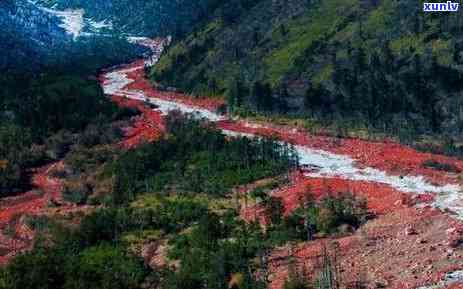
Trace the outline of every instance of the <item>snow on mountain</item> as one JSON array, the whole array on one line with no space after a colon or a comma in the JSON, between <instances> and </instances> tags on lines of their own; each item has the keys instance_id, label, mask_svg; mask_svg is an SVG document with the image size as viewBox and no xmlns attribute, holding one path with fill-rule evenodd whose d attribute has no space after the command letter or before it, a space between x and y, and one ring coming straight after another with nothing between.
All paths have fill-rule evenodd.
<instances>
[{"instance_id":1,"label":"snow on mountain","mask_svg":"<svg viewBox=\"0 0 463 289\"><path fill-rule=\"evenodd\" d=\"M59 18L61 22L58 26L65 30L67 34L71 35L75 41L79 36L90 36L96 33L100 33L104 29L112 30L113 26L111 21L107 19L100 21L96 21L90 18L84 17L85 13L85 9L70 9L60 10L52 8L45 7L41 5L36 1L32 0L27 1L39 9L51 15Z\"/></svg>"}]
</instances>

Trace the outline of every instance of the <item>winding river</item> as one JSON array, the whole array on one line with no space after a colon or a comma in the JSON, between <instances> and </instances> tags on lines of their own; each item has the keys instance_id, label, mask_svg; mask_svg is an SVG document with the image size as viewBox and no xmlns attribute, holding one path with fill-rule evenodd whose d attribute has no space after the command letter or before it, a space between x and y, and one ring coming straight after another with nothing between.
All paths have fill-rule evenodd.
<instances>
[{"instance_id":1,"label":"winding river","mask_svg":"<svg viewBox=\"0 0 463 289\"><path fill-rule=\"evenodd\" d=\"M461 197L461 186L455 182L444 184L431 183L425 176L417 175L397 175L372 167L358 165L357 160L350 156L323 150L309 146L295 143L290 139L282 139L281 142L287 142L294 146L301 166L314 168L305 172L306 177L331 178L335 177L353 181L360 181L384 184L402 192L414 194L422 194L429 193L433 194L433 200L430 205L443 211L451 211L457 219L463 220L463 201ZM249 133L220 126L221 121L230 121L227 115L220 114L215 111L198 106L183 103L180 101L168 100L147 95L144 90L129 88L130 84L136 81L131 74L136 71L142 71L146 65L155 64L159 58L165 43L163 42L156 45L150 44L153 54L149 60L144 63L140 61L123 67L116 68L107 72L103 76L104 80L102 84L104 91L107 95L113 95L146 102L154 105L163 115L171 111L178 110L185 113L189 113L212 122L218 122L218 127L222 129L225 134L232 135L245 135L251 137L263 137L253 133ZM244 126L254 127L263 125L246 122ZM292 132L287 132L290 137Z\"/></svg>"}]
</instances>

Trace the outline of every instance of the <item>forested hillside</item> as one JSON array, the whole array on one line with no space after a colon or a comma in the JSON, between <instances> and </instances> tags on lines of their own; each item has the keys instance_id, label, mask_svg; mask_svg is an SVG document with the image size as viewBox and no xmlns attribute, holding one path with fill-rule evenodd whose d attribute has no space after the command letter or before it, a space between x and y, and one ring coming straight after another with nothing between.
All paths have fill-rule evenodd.
<instances>
[{"instance_id":1,"label":"forested hillside","mask_svg":"<svg viewBox=\"0 0 463 289\"><path fill-rule=\"evenodd\" d=\"M120 33L126 33L134 35L147 36L155 36L177 34L181 34L188 31L204 18L207 18L213 8L215 7L217 0L181 0L177 1L155 0L136 0L132 1L122 0L115 1L109 0L98 1L78 0L40 0L37 2L48 7L54 7L60 9L83 9L85 12L85 16L93 19L98 22L103 21L111 26L111 29Z\"/></svg>"},{"instance_id":2,"label":"forested hillside","mask_svg":"<svg viewBox=\"0 0 463 289\"><path fill-rule=\"evenodd\" d=\"M172 35L178 36L190 31L199 22L207 18L214 6L213 1L192 1L188 0L178 1L153 0L147 1L119 1L37 0L5 0L0 3L0 23L2 30L0 37L0 71L19 70L38 71L45 68L67 65L72 66L77 62L83 60L87 62L89 58L98 62L96 67L108 66L112 64L125 62L136 55L141 55L134 46L127 42L133 37L150 37ZM112 60L111 64L104 60Z\"/></svg>"},{"instance_id":3,"label":"forested hillside","mask_svg":"<svg viewBox=\"0 0 463 289\"><path fill-rule=\"evenodd\" d=\"M174 112L166 117L166 135L157 142L148 143L129 151L108 151L110 157L104 161L94 152L102 152L101 148L93 147L72 151L65 161L72 173L82 177L96 175L99 185L114 181L112 192L94 196L87 203L103 205L83 216L76 215L80 220L80 226L74 227L57 219L41 216L30 216L30 223L40 236L32 250L17 257L8 266L0 267L0 289L19 289L52 288L56 289L105 288L129 289L148 288L182 289L189 288L268 288L271 250L289 242L301 242L312 238L312 234L337 235L343 226L358 227L366 221L365 201L350 194L341 194L313 202L289 215L284 215L282 201L268 193L273 189L288 182L284 172L295 165L294 149L273 140L225 137L214 125ZM265 229L258 224L244 222L240 216L240 203L259 200L270 217ZM262 178L268 180L257 185L248 198L232 192L237 186L251 183ZM320 286L311 287L297 275L292 279L288 279L284 288L325 288ZM151 241L164 245L159 257L162 263L150 263L157 253L145 249ZM85 151L94 155L85 160L83 167L78 168L73 160ZM317 278L322 282L327 279L320 273ZM143 260L139 254L152 254ZM327 272L334 272L333 267L327 265Z\"/></svg>"},{"instance_id":4,"label":"forested hillside","mask_svg":"<svg viewBox=\"0 0 463 289\"><path fill-rule=\"evenodd\" d=\"M98 142L113 137L114 132L108 123L119 118L125 113L105 97L97 81L80 76L69 74L63 75L47 72L39 76L21 75L5 75L0 78L2 89L0 95L0 197L23 190L29 186L27 175L27 169L52 160L62 158L72 144L83 143L90 140Z\"/></svg>"},{"instance_id":5,"label":"forested hillside","mask_svg":"<svg viewBox=\"0 0 463 289\"><path fill-rule=\"evenodd\" d=\"M461 13L422 13L422 2L383 0L329 0L325 1L287 0L265 0L253 1L236 0L226 1L215 11L213 20L177 42L167 51L151 74L152 80L165 86L174 86L196 95L227 95L229 106L239 112L257 109L262 112L290 114L306 118L348 124L388 133L407 135L439 133L457 136L463 131L462 94L462 30Z\"/></svg>"},{"instance_id":6,"label":"forested hillside","mask_svg":"<svg viewBox=\"0 0 463 289\"><path fill-rule=\"evenodd\" d=\"M48 70L72 71L76 74L95 73L97 69L128 61L146 50L127 42L126 37L115 33L103 36L95 34L84 37L74 38L63 26L62 19L41 9L36 5L25 0L8 0L0 2L0 23L2 30L0 37L0 70L3 75L8 73L41 72ZM77 24L68 19L67 29ZM84 64L75 71L77 62Z\"/></svg>"},{"instance_id":7,"label":"forested hillside","mask_svg":"<svg viewBox=\"0 0 463 289\"><path fill-rule=\"evenodd\" d=\"M0 23L6 26L0 37L0 99L0 289L266 289L461 288L463 281L463 26L459 13L423 14L421 1L389 0L0 0Z\"/></svg>"}]
</instances>

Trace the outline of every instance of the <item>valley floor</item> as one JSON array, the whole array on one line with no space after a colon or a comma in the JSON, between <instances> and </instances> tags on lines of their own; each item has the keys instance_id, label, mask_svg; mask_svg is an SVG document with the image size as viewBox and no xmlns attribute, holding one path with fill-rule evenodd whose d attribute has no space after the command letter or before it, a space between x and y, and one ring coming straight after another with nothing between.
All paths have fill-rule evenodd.
<instances>
[{"instance_id":1,"label":"valley floor","mask_svg":"<svg viewBox=\"0 0 463 289\"><path fill-rule=\"evenodd\" d=\"M371 288L463 288L463 198L461 194L463 183L457 174L426 166L430 160L440 164L447 164L463 172L463 161L443 156L420 152L390 141L376 142L311 135L299 128L230 118L225 114L217 113L225 105L221 99L195 98L183 94L156 90L145 77L144 60L138 61L103 73L99 78L105 93L120 105L137 108L143 113L134 119L133 126L127 129L125 139L118 145L130 149L145 141L156 141L164 132L163 115L173 110L191 113L215 123L228 136L244 135L254 137L275 137L281 141L295 147L300 164L291 174L291 183L272 190L271 195L282 198L285 214L289 214L301 204L301 199L308 189L315 198L321 198L327 194L350 192L366 199L369 211L375 216L354 233L327 238L321 237L313 241L277 248L271 253L270 288L281 289L287 277L290 263L310 274L319 268L322 248L336 248L342 278L346 284L361 279ZM59 181L49 175L55 166L61 166L59 162L37 170L34 176L34 184L43 191L42 196L31 192L21 196L0 201L0 225L2 230L14 223L14 236L0 235L0 245L10 249L7 253L0 252L0 261L4 262L10 257L33 244L33 234L21 220L27 214L35 215L60 211L83 209L63 204L58 208L49 208L50 200L61 202ZM267 216L260 204L251 202L242 209L241 216L247 221L257 220L265 225Z\"/></svg>"},{"instance_id":2,"label":"valley floor","mask_svg":"<svg viewBox=\"0 0 463 289\"><path fill-rule=\"evenodd\" d=\"M346 282L353 282L361 278L372 287L403 288L442 288L458 286L463 280L463 251L459 245L463 238L463 204L461 198L461 182L457 174L426 167L425 162L431 160L463 169L462 161L438 155L418 152L408 147L390 141L371 142L354 139L340 139L322 136L313 136L295 127L273 125L269 123L255 123L238 119L229 119L225 114L216 113L224 103L218 99L194 98L178 93L159 91L153 88L144 75L143 62L137 62L105 74L101 80L106 93L140 105L155 106L154 110L161 114L174 110L196 114L213 122L227 135L247 135L253 137L275 137L295 147L302 167L295 172L290 185L273 190L272 195L282 197L286 215L296 208L308 187L318 199L327 193L350 192L366 198L370 211L377 217L360 228L354 235L336 238L325 238L275 250L272 255L271 288L281 288L288 275L288 259L296 259L296 264L308 272L314 272L320 259L322 246L338 246L342 275ZM249 220L258 218L264 224L266 216L257 204L243 208L242 217Z\"/></svg>"}]
</instances>

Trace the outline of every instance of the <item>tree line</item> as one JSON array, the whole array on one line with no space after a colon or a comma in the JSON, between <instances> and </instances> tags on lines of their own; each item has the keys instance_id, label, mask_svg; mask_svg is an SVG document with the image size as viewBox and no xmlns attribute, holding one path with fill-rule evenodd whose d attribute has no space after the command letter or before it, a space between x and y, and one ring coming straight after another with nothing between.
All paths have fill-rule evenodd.
<instances>
[{"instance_id":1,"label":"tree line","mask_svg":"<svg viewBox=\"0 0 463 289\"><path fill-rule=\"evenodd\" d=\"M213 195L223 195L236 185L248 183L263 177L281 174L297 164L296 154L292 148L270 139L251 139L243 137L229 139L212 125L177 113L172 113L166 118L167 137L156 142L147 144L122 154L112 166L115 178L114 199L116 203L121 204L134 199L136 192L140 191L173 190L178 192L195 193L203 192Z\"/></svg>"}]
</instances>

